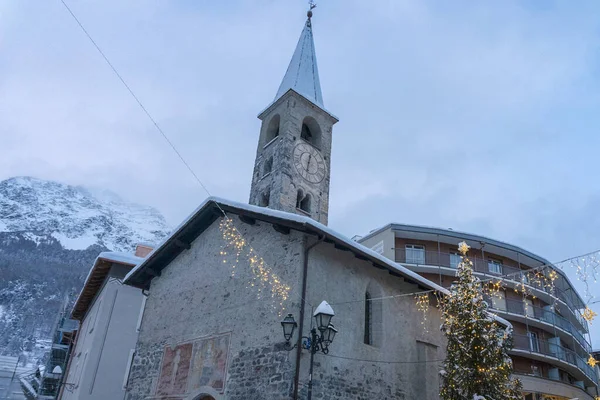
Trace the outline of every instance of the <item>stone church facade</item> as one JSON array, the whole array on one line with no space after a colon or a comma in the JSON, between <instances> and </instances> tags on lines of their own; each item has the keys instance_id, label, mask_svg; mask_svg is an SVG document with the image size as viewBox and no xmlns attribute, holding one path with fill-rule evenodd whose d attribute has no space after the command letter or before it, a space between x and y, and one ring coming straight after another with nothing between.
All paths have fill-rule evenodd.
<instances>
[{"instance_id":1,"label":"stone church facade","mask_svg":"<svg viewBox=\"0 0 600 400\"><path fill-rule=\"evenodd\" d=\"M439 399L439 365L445 354L439 312L433 305L423 312L416 307L415 294L445 291L441 287L375 252L326 227L328 216L332 127L338 120L323 106L310 15L275 100L258 116L263 122L259 137L249 205L210 197L139 265L126 276L125 283L142 289L147 297L134 358L126 385L128 400L155 399L207 400L306 399L308 395L310 354L299 345L314 324L313 311L325 299L336 312L332 320L338 333L327 354L314 354L313 399ZM284 339L280 320L290 313L299 324L289 347Z\"/></svg>"}]
</instances>

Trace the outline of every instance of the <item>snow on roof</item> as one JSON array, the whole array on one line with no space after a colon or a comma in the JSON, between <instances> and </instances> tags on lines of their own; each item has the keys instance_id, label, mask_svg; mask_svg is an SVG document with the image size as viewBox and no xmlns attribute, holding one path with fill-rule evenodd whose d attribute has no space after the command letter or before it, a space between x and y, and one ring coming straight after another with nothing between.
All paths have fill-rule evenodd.
<instances>
[{"instance_id":1,"label":"snow on roof","mask_svg":"<svg viewBox=\"0 0 600 400\"><path fill-rule=\"evenodd\" d=\"M100 259L107 261L112 262L131 265L136 265L144 259L136 256L132 254L119 252L101 252L97 258L97 260Z\"/></svg>"},{"instance_id":2,"label":"snow on roof","mask_svg":"<svg viewBox=\"0 0 600 400\"><path fill-rule=\"evenodd\" d=\"M126 276L124 282L128 283L133 275L142 269L152 259L154 254L159 253L173 237L201 211L211 203L227 206L241 210L252 212L256 214L272 217L309 226L343 243L351 250L359 251L366 254L373 259L404 276L426 287L445 294L449 294L448 290L442 287L401 265L368 248L324 225L308 217L300 215L258 206L250 205L216 197L209 197L173 231L173 233L151 252L148 255L143 261L131 270Z\"/></svg>"},{"instance_id":3,"label":"snow on roof","mask_svg":"<svg viewBox=\"0 0 600 400\"><path fill-rule=\"evenodd\" d=\"M97 267L100 261L104 261L132 266L138 265L144 259L128 253L116 252L101 252L97 257L89 271L82 288L74 304L71 316L73 316L73 313L79 305L85 290L87 289L93 276L99 272Z\"/></svg>"},{"instance_id":4,"label":"snow on roof","mask_svg":"<svg viewBox=\"0 0 600 400\"><path fill-rule=\"evenodd\" d=\"M311 19L309 18L306 23L300 37L296 48L284 77L274 100L280 99L290 88L294 90L308 99L320 107L324 107L317 64L316 54L314 44Z\"/></svg>"}]
</instances>

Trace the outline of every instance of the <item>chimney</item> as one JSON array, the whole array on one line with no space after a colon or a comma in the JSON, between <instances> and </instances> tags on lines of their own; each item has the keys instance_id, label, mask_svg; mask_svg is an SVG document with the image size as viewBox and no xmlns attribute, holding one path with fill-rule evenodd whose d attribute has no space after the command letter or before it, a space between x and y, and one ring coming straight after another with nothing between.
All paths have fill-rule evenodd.
<instances>
[{"instance_id":1,"label":"chimney","mask_svg":"<svg viewBox=\"0 0 600 400\"><path fill-rule=\"evenodd\" d=\"M153 245L145 244L140 244L142 243L136 245L135 256L139 257L144 258L153 250L154 246Z\"/></svg>"}]
</instances>

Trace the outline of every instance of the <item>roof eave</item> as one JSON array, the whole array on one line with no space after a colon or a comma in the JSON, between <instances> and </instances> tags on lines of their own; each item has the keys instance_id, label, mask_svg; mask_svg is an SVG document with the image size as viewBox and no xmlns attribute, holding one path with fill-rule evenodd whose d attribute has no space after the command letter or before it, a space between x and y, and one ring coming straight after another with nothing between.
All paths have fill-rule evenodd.
<instances>
[{"instance_id":1,"label":"roof eave","mask_svg":"<svg viewBox=\"0 0 600 400\"><path fill-rule=\"evenodd\" d=\"M259 220L276 225L282 226L308 234L322 237L325 242L333 243L338 249L352 251L356 257L372 263L374 267L387 270L391 275L400 277L424 290L433 290L446 294L447 290L423 277L355 242L349 239L343 240L330 232L328 228L319 226L320 224L305 217L292 219L261 212L266 209L245 205L241 207L226 201L209 198L170 236L159 246L140 264L125 277L126 284L148 290L151 280L156 276L160 276L162 270L169 264L211 224L225 212L251 219ZM283 213L273 210L269 210L273 213Z\"/></svg>"},{"instance_id":2,"label":"roof eave","mask_svg":"<svg viewBox=\"0 0 600 400\"><path fill-rule=\"evenodd\" d=\"M309 99L308 97L300 93L292 88L290 88L282 95L276 99L256 116L262 121L266 116L274 108L288 98L292 92L296 94L314 106L317 107L329 116L335 123L339 122L339 118L337 117L322 106Z\"/></svg>"}]
</instances>

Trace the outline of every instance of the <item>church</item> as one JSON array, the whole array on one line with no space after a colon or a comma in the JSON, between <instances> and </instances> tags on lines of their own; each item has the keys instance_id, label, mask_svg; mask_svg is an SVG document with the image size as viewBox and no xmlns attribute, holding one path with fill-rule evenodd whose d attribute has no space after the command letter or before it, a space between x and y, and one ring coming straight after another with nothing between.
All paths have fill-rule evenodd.
<instances>
[{"instance_id":1,"label":"church","mask_svg":"<svg viewBox=\"0 0 600 400\"><path fill-rule=\"evenodd\" d=\"M338 118L325 108L319 79L312 27L311 11L274 101L259 114L261 125L248 205L211 196L125 277L124 283L140 289L146 297L135 353L126 382L126 399L234 400L293 399L439 399L439 367L445 356L445 345L433 296L445 289L383 255L381 251L364 246L327 227L328 220L332 132Z\"/></svg>"}]
</instances>

